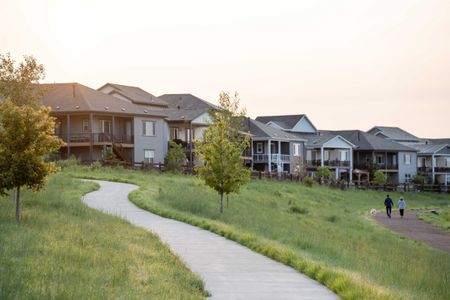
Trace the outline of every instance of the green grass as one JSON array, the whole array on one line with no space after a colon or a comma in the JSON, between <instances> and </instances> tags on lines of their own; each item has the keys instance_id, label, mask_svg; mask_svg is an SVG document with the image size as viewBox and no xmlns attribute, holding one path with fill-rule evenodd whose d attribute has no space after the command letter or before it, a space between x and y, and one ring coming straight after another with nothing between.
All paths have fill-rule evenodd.
<instances>
[{"instance_id":1,"label":"green grass","mask_svg":"<svg viewBox=\"0 0 450 300\"><path fill-rule=\"evenodd\" d=\"M206 294L203 288L203 282L187 268L157 237L142 229L136 228L118 218L101 213L89 208L80 201L82 195L97 188L94 183L85 183L62 174L51 176L46 189L38 193L24 192L22 218L20 225L15 224L14 207L9 196L0 198L0 299L185 299L204 299Z\"/></svg>"},{"instance_id":2,"label":"green grass","mask_svg":"<svg viewBox=\"0 0 450 300\"><path fill-rule=\"evenodd\" d=\"M450 205L447 205L449 206L439 208L435 208L431 209L428 208L421 210L418 212L419 218L427 222L428 222L434 226L450 233Z\"/></svg>"},{"instance_id":3,"label":"green grass","mask_svg":"<svg viewBox=\"0 0 450 300\"><path fill-rule=\"evenodd\" d=\"M317 186L310 188L295 183L260 181L253 181L243 188L240 195L231 197L229 207L222 216L218 209L218 196L194 177L156 174L114 169L91 170L86 167L79 167L66 171L72 175L134 183L141 187L129 197L139 206L164 216L180 220L213 231L274 259L291 266L326 285L345 299L450 299L450 254L432 248L427 245L400 236L389 231L372 220L369 215L370 209L382 210L385 193L370 191L344 191ZM428 206L445 207L450 201L450 196L428 193L406 193L405 198L410 209ZM394 200L399 198L400 194L390 193Z\"/></svg>"}]
</instances>

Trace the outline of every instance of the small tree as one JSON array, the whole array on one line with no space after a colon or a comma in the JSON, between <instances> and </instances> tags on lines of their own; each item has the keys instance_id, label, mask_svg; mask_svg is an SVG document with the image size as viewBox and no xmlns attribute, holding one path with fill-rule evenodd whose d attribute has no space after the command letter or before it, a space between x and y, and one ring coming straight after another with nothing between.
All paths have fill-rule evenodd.
<instances>
[{"instance_id":1,"label":"small tree","mask_svg":"<svg viewBox=\"0 0 450 300\"><path fill-rule=\"evenodd\" d=\"M325 179L329 179L331 176L331 171L329 167L325 166L319 166L321 167L317 167L315 174L319 177L319 181L320 183Z\"/></svg>"},{"instance_id":2,"label":"small tree","mask_svg":"<svg viewBox=\"0 0 450 300\"><path fill-rule=\"evenodd\" d=\"M374 181L379 185L385 184L387 180L387 177L382 171L378 170L374 172Z\"/></svg>"},{"instance_id":3,"label":"small tree","mask_svg":"<svg viewBox=\"0 0 450 300\"><path fill-rule=\"evenodd\" d=\"M16 221L19 222L20 218L20 191L21 187L25 186L35 191L41 189L44 185L47 175L57 170L52 163L46 163L44 157L48 154L59 149L64 143L53 134L55 126L55 119L49 115L50 108L42 107L37 110L28 105L17 106L10 100L0 102L0 194L5 195L7 190L16 189Z\"/></svg>"},{"instance_id":4,"label":"small tree","mask_svg":"<svg viewBox=\"0 0 450 300\"><path fill-rule=\"evenodd\" d=\"M196 141L196 150L204 164L203 166L197 166L198 176L210 187L217 191L220 196L220 212L223 213L223 196L232 193L237 193L242 185L250 179L250 170L244 166L242 155L245 150L249 147L249 136L242 133L242 119L245 115L245 111L239 111L239 99L236 93L233 98L227 93L221 92L219 100L220 110L211 113L214 121L203 133L203 141Z\"/></svg>"},{"instance_id":5,"label":"small tree","mask_svg":"<svg viewBox=\"0 0 450 300\"><path fill-rule=\"evenodd\" d=\"M40 105L39 100L45 91L39 86L39 80L45 79L44 66L38 63L34 57L30 56L24 56L24 61L19 63L19 64L16 68L16 62L11 57L9 53L5 55L0 54L0 95L11 100L16 106L29 105L37 109Z\"/></svg>"},{"instance_id":6,"label":"small tree","mask_svg":"<svg viewBox=\"0 0 450 300\"><path fill-rule=\"evenodd\" d=\"M183 149L182 145L172 141L169 142L169 147L168 152L166 158L166 170L175 173L179 173L182 171L182 167L186 160L186 156L183 150Z\"/></svg>"}]
</instances>

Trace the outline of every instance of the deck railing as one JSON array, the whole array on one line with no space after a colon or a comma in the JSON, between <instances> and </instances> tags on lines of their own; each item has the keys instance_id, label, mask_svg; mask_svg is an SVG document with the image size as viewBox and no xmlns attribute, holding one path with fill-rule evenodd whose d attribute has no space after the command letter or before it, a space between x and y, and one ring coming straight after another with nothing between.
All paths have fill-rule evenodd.
<instances>
[{"instance_id":1,"label":"deck railing","mask_svg":"<svg viewBox=\"0 0 450 300\"><path fill-rule=\"evenodd\" d=\"M270 154L271 162L275 163L279 162L288 163L290 162L290 155L286 154ZM256 163L267 163L269 159L269 155L267 154L254 154L253 157L253 162Z\"/></svg>"},{"instance_id":2,"label":"deck railing","mask_svg":"<svg viewBox=\"0 0 450 300\"><path fill-rule=\"evenodd\" d=\"M134 144L134 135L114 135L106 133L71 133L69 134L58 134L57 136L67 143L90 143L91 141L95 143L113 143Z\"/></svg>"}]
</instances>

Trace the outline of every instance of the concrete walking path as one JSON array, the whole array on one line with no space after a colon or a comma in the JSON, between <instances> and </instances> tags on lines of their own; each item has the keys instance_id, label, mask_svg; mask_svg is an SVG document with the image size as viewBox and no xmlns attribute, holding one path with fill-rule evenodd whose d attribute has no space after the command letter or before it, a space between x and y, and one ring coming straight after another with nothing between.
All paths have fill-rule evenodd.
<instances>
[{"instance_id":1,"label":"concrete walking path","mask_svg":"<svg viewBox=\"0 0 450 300\"><path fill-rule=\"evenodd\" d=\"M324 286L291 268L252 251L241 245L213 233L185 223L161 217L138 207L128 200L128 194L139 187L129 184L92 180L100 185L100 189L85 195L83 200L88 206L120 217L139 227L144 228L157 234L188 266L192 271L200 275L205 283L205 287L211 294L212 299L335 299L339 299L336 295Z\"/></svg>"}]
</instances>

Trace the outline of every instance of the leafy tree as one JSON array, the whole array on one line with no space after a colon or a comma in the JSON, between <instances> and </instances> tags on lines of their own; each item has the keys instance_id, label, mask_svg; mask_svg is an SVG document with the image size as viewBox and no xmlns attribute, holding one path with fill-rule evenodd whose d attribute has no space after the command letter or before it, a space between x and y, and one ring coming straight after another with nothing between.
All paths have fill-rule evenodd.
<instances>
[{"instance_id":1,"label":"leafy tree","mask_svg":"<svg viewBox=\"0 0 450 300\"><path fill-rule=\"evenodd\" d=\"M321 166L317 167L315 174L319 177L319 179L321 183L323 179L329 179L331 176L331 171L329 167L325 166Z\"/></svg>"},{"instance_id":2,"label":"leafy tree","mask_svg":"<svg viewBox=\"0 0 450 300\"><path fill-rule=\"evenodd\" d=\"M14 104L19 106L24 105L29 105L37 109L40 105L39 99L43 96L44 91L39 84L39 80L46 78L44 74L45 71L43 65L38 63L34 57L30 56L24 56L24 61L19 63L16 68L16 61L12 59L9 53L5 55L0 54L0 95L5 98L9 98Z\"/></svg>"},{"instance_id":3,"label":"leafy tree","mask_svg":"<svg viewBox=\"0 0 450 300\"><path fill-rule=\"evenodd\" d=\"M57 150L62 146L63 142L53 134L55 126L55 119L49 115L51 108L43 107L36 109L28 105L17 106L14 102L8 99L0 102L0 194L5 195L7 190L16 189L16 221L19 222L20 218L20 191L21 187L25 186L35 191L39 190L44 186L47 175L57 170L52 163L45 163L45 156L52 152Z\"/></svg>"},{"instance_id":4,"label":"leafy tree","mask_svg":"<svg viewBox=\"0 0 450 300\"><path fill-rule=\"evenodd\" d=\"M186 156L183 150L183 149L182 145L172 141L169 142L169 147L168 152L166 158L166 169L171 172L175 173L179 173L182 171L182 167L186 160Z\"/></svg>"},{"instance_id":5,"label":"leafy tree","mask_svg":"<svg viewBox=\"0 0 450 300\"><path fill-rule=\"evenodd\" d=\"M249 136L242 132L243 119L245 115L245 110L239 110L239 99L237 93L232 97L227 93L223 92L220 94L219 103L220 109L216 111L212 111L213 123L203 133L203 141L195 141L196 147L196 151L205 165L196 167L199 177L210 187L217 191L220 196L220 212L223 213L223 196L232 193L237 193L242 185L250 179L250 170L244 166L242 155L245 150L249 147Z\"/></svg>"},{"instance_id":6,"label":"leafy tree","mask_svg":"<svg viewBox=\"0 0 450 300\"><path fill-rule=\"evenodd\" d=\"M387 180L387 177L382 171L378 170L374 172L374 181L379 185L385 184Z\"/></svg>"}]
</instances>

